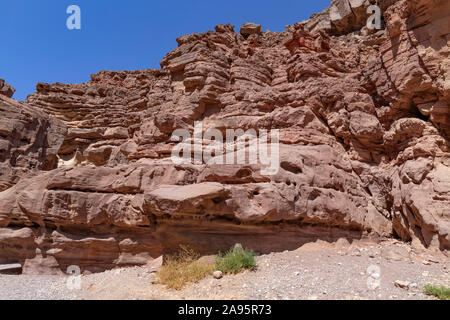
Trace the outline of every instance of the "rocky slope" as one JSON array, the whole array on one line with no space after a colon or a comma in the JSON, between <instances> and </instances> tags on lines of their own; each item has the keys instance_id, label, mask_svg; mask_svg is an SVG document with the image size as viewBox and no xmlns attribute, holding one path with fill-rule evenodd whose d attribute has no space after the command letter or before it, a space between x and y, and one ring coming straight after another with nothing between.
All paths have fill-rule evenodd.
<instances>
[{"instance_id":1,"label":"rocky slope","mask_svg":"<svg viewBox=\"0 0 450 320\"><path fill-rule=\"evenodd\" d=\"M178 47L162 60L160 70L104 71L91 76L91 81L84 84L38 84L36 90L23 104L11 99L13 90L0 81L0 173L0 263L22 262L25 273L58 272L73 264L89 271L100 271L117 266L144 264L164 253L176 250L181 242L205 253L227 249L237 242L262 253L297 248L305 243L319 239L333 241L340 238L397 237L434 250L448 250L450 246L450 163L449 159L450 47L450 2L443 0L380 1L384 29L372 30L365 28L367 1L333 0L329 9L280 33L262 32L259 26L247 23L238 34L231 25L218 25L214 31L182 36L177 39ZM276 175L264 175L260 165L174 164L169 157L176 143L170 138L176 129L194 131L194 121L201 121L204 129L280 130L280 169Z\"/></svg>"}]
</instances>

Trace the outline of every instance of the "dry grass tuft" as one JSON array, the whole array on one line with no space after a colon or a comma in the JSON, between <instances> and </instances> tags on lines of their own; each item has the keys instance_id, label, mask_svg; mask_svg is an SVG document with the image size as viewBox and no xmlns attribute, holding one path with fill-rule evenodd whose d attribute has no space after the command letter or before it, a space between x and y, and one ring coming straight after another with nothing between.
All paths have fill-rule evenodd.
<instances>
[{"instance_id":1,"label":"dry grass tuft","mask_svg":"<svg viewBox=\"0 0 450 320\"><path fill-rule=\"evenodd\" d=\"M193 250L181 245L179 253L168 258L166 262L161 268L158 273L159 281L160 283L165 285L169 288L179 290L183 288L186 284L200 280L210 274L214 271L214 265L198 262L200 256Z\"/></svg>"}]
</instances>

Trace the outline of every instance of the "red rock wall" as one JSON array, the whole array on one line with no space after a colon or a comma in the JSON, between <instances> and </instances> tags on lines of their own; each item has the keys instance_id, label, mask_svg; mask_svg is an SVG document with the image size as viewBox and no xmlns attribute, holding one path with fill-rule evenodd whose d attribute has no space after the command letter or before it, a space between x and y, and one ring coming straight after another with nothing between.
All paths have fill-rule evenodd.
<instances>
[{"instance_id":1,"label":"red rock wall","mask_svg":"<svg viewBox=\"0 0 450 320\"><path fill-rule=\"evenodd\" d=\"M179 46L162 60L160 69L119 72L104 71L92 76L87 84L39 84L22 108L39 109L66 124L68 131L58 151L58 166L31 179L9 180L8 189L0 193L0 245L4 249L0 262L15 260L26 264L25 272L63 269L71 264L80 265L85 270L97 271L119 265L143 264L164 252L175 250L181 242L203 252L223 251L238 242L262 252L291 249L318 238L333 241L339 238L386 237L396 236L420 246L444 250L450 249L449 103L448 59L450 10L447 1L382 1L385 29L374 32L361 29L362 13L368 4L350 0L352 17L342 11L339 18L326 12L313 17L310 21L290 26L282 33L263 32L249 23L241 36L230 25L219 25L214 32L186 35L177 39ZM193 131L194 121L202 121L204 129L280 129L280 171L274 176L262 176L259 165L174 165L169 158L174 144L170 138L174 130L184 128ZM342 6L338 0L333 5Z\"/></svg>"}]
</instances>

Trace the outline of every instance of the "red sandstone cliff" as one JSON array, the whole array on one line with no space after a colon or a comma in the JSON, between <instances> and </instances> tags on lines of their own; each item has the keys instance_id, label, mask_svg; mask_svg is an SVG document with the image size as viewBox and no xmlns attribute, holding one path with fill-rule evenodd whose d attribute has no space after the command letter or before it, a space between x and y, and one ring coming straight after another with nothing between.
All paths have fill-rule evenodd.
<instances>
[{"instance_id":1,"label":"red sandstone cliff","mask_svg":"<svg viewBox=\"0 0 450 320\"><path fill-rule=\"evenodd\" d=\"M255 25L246 25L239 34L229 25L218 25L214 31L178 37L178 47L162 60L161 69L117 72L105 71L92 75L90 82L83 84L37 84L37 90L24 104L11 99L13 89L0 82L0 263L21 262L25 272L52 272L77 264L85 270L98 271L120 265L144 264L162 253L176 249L180 243L188 244L203 253L226 249L238 242L261 252L291 249L318 238L333 241L343 236L352 239L370 236L397 237L431 249L449 250L450 246L450 167L449 155L450 51L450 2L443 0L380 1L384 19L382 31L365 28L367 1L349 1L333 0L330 8L307 21L288 27L281 33L263 32ZM193 131L194 121L202 121L204 129L280 129L280 170L275 176L263 176L258 165L175 165L170 159L173 130L184 128Z\"/></svg>"}]
</instances>

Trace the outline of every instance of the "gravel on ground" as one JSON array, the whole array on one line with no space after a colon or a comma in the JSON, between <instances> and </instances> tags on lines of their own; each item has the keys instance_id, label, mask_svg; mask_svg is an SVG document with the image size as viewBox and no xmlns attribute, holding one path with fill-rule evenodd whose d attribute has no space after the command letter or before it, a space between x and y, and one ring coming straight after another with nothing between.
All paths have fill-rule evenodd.
<instances>
[{"instance_id":1,"label":"gravel on ground","mask_svg":"<svg viewBox=\"0 0 450 320\"><path fill-rule=\"evenodd\" d=\"M344 240L331 244L322 241L306 245L297 250L257 256L258 267L256 271L248 271L235 275L225 275L218 280L211 276L187 286L181 290L170 290L159 284L153 268L145 267L136 267L116 269L97 274L81 275L81 289L70 288L67 283L69 277L60 276L0 275L0 299L5 300L29 299L34 300L67 300L78 299L101 300L172 300L222 299L227 300L353 300L427 300L435 298L424 293L423 288L426 284L430 284L450 286L450 258L442 253L432 253L413 249L408 245L392 239L381 243L361 242L350 244Z\"/></svg>"}]
</instances>

